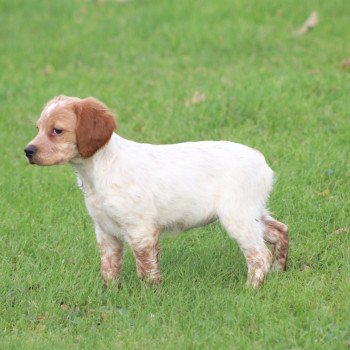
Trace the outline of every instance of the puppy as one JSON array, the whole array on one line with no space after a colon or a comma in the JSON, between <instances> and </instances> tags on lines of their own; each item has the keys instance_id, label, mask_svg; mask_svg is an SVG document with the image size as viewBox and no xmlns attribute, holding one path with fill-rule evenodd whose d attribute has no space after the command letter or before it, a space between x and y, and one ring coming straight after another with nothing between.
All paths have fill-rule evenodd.
<instances>
[{"instance_id":1,"label":"puppy","mask_svg":"<svg viewBox=\"0 0 350 350\"><path fill-rule=\"evenodd\" d=\"M37 123L38 134L26 147L24 151L29 163L44 166L69 163L75 170L85 198L87 209L94 222L97 240L101 256L101 274L105 284L119 279L124 243L129 244L135 257L138 275L146 281L157 284L161 279L158 260L159 250L158 242L160 234L166 231L176 232L202 226L218 220L231 238L236 240L246 259L248 270L247 284L256 287L262 283L271 266L277 270L285 270L288 251L288 233L287 226L271 217L265 207L273 182L273 173L261 152L240 144L224 141L191 142L169 145L142 144L127 140L114 133L116 124L113 116L106 106L95 98L80 99L76 97L57 96L46 104ZM272 244L273 257L265 244Z\"/></svg>"}]
</instances>

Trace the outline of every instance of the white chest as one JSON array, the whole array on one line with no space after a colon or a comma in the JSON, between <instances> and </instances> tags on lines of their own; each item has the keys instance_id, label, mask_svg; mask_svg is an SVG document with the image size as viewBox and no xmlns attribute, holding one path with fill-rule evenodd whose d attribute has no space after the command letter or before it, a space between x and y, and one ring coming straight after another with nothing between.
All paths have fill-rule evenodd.
<instances>
[{"instance_id":1,"label":"white chest","mask_svg":"<svg viewBox=\"0 0 350 350\"><path fill-rule=\"evenodd\" d=\"M89 214L92 218L96 226L98 226L104 233L109 234L115 236L124 241L125 239L125 223L120 219L120 215L117 201L112 202L108 196L96 194L85 195L85 201L87 209Z\"/></svg>"}]
</instances>

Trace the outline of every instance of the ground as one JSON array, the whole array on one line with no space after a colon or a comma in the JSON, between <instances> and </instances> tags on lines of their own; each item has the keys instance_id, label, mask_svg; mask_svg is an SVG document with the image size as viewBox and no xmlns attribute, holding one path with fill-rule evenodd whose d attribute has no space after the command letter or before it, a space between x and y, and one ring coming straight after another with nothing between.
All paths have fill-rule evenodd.
<instances>
[{"instance_id":1,"label":"ground","mask_svg":"<svg viewBox=\"0 0 350 350\"><path fill-rule=\"evenodd\" d=\"M350 67L345 60L350 58L349 2L341 0L329 1L231 1L146 0L122 1L63 0L49 1L2 0L0 4L1 37L0 130L1 163L0 168L0 262L0 349L7 349L292 349L344 349L350 346L350 270L349 226L350 130L349 107ZM276 184L268 205L276 217L290 227L290 251L289 270L285 273L271 274L260 290L245 289L246 268L243 256L236 245L217 224L161 240L161 269L165 281L157 288L146 287L138 280L131 252L126 252L121 289L110 288L104 292L99 277L99 258L92 225L70 166L43 168L27 165L22 149L36 133L34 124L45 102L57 94L98 97L116 113L120 136L142 142L171 143L189 140L224 139L243 143L261 150L276 173ZM295 34L313 10L318 12L319 24L301 36Z\"/></svg>"}]
</instances>

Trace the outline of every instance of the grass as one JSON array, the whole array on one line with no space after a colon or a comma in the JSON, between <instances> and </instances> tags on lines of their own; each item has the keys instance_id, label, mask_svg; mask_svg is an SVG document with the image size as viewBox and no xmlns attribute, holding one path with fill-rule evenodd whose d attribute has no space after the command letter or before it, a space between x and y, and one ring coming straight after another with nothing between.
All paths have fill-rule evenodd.
<instances>
[{"instance_id":1,"label":"grass","mask_svg":"<svg viewBox=\"0 0 350 350\"><path fill-rule=\"evenodd\" d=\"M0 168L1 217L0 256L0 349L13 349L340 349L349 348L350 302L349 294L350 278L349 218L350 138L349 105L350 69L341 69L340 64L349 54L350 31L348 17L350 1L237 1L137 0L127 2L75 0L40 1L2 0L0 4L1 37L0 144L3 155ZM161 240L161 266L164 282L156 289L146 287L138 280L130 251L126 252L123 270L123 289L103 291L99 278L99 260L92 225L69 166L42 168L27 165L22 150L36 132L34 125L44 103L53 96L61 93L83 97L94 95L118 112L118 131L123 137L150 143L171 143L189 140L220 139L233 140L259 148L266 156L278 177L269 205L275 216L290 226L290 269L284 274L270 274L264 286L256 291L245 288L246 268L241 252L217 224ZM314 9L319 12L320 24L304 36L296 37L294 32ZM196 91L206 97L201 103L185 103Z\"/></svg>"}]
</instances>

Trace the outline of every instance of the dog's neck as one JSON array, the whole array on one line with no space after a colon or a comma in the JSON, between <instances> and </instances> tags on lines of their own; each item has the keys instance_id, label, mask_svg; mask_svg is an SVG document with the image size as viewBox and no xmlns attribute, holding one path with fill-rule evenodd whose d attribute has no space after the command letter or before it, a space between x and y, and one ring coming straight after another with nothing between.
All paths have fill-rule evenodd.
<instances>
[{"instance_id":1,"label":"dog's neck","mask_svg":"<svg viewBox=\"0 0 350 350\"><path fill-rule=\"evenodd\" d=\"M95 191L100 186L101 174L107 174L109 170L109 166L118 155L118 151L122 146L125 140L121 137L114 133L113 133L109 141L100 149L92 156L88 158L84 158L78 157L71 160L70 163L77 175L78 179L78 184L83 190L86 195L91 191Z\"/></svg>"}]
</instances>

